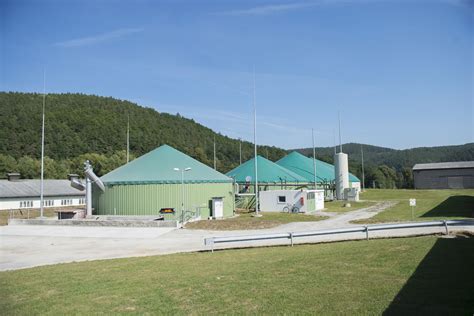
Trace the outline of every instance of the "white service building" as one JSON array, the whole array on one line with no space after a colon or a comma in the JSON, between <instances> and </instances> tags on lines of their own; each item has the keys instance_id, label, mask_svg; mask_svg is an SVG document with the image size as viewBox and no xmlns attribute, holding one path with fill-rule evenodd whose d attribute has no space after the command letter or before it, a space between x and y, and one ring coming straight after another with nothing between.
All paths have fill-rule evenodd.
<instances>
[{"instance_id":1,"label":"white service building","mask_svg":"<svg viewBox=\"0 0 474 316\"><path fill-rule=\"evenodd\" d=\"M295 208L302 213L311 212L324 209L324 190L269 190L259 192L260 208L261 212L291 212Z\"/></svg>"},{"instance_id":2,"label":"white service building","mask_svg":"<svg viewBox=\"0 0 474 316\"><path fill-rule=\"evenodd\" d=\"M0 210L33 209L40 209L40 192L41 180L37 179L19 179L19 174L9 174L8 180L0 180ZM81 207L85 206L85 191L80 191L70 186L70 180L54 180L48 179L44 181L44 208L53 208L68 207L72 206Z\"/></svg>"}]
</instances>

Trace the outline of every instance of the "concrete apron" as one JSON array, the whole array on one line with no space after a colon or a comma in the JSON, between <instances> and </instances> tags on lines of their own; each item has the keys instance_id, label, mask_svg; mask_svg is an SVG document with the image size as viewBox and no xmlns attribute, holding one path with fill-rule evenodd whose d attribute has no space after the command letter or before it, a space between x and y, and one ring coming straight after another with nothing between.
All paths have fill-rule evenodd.
<instances>
[{"instance_id":1,"label":"concrete apron","mask_svg":"<svg viewBox=\"0 0 474 316\"><path fill-rule=\"evenodd\" d=\"M213 231L178 229L167 227L92 227L70 226L18 226L0 227L0 270L12 270L52 264L94 260L145 256L187 252L210 251L212 247L204 245L204 238L216 236L238 236L269 232L264 230L256 231ZM368 240L378 238L404 237L437 234L445 234L445 227L430 227L426 228L411 228L394 230L370 232ZM365 232L297 238L293 240L294 245L308 243L316 243L366 239ZM267 240L247 242L238 242L214 245L214 250L270 246L290 246L291 242L288 238L278 240ZM474 227L470 226L449 227L450 234L463 231L474 233Z\"/></svg>"}]
</instances>

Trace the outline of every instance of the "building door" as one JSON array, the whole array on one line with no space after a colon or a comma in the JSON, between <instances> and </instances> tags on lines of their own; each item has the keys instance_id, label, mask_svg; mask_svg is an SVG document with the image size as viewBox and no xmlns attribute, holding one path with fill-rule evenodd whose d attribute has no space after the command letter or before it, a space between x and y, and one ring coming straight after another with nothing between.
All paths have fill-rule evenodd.
<instances>
[{"instance_id":1,"label":"building door","mask_svg":"<svg viewBox=\"0 0 474 316\"><path fill-rule=\"evenodd\" d=\"M457 176L455 177L448 177L448 188L453 189L462 189L464 188L463 181L463 177L461 176Z\"/></svg>"},{"instance_id":2,"label":"building door","mask_svg":"<svg viewBox=\"0 0 474 316\"><path fill-rule=\"evenodd\" d=\"M212 207L213 217L216 218L222 218L223 216L223 209L224 207L223 198L219 197L217 198L213 198L212 201Z\"/></svg>"}]
</instances>

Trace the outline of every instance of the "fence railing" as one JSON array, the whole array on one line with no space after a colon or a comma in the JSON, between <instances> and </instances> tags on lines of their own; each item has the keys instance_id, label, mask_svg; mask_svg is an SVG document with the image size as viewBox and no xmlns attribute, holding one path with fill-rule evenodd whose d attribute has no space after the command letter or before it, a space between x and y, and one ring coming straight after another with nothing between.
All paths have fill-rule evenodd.
<instances>
[{"instance_id":1,"label":"fence railing","mask_svg":"<svg viewBox=\"0 0 474 316\"><path fill-rule=\"evenodd\" d=\"M440 221L416 222L389 224L384 224L360 226L345 228L332 229L312 231L300 232L276 233L251 235L233 236L211 237L204 239L204 244L211 247L212 252L214 249L214 245L220 243L245 242L267 240L286 239L290 240L292 247L295 238L329 235L334 235L350 233L365 233L366 240L369 240L369 232L376 231L401 229L427 227L445 227L445 234L449 234L449 226L474 226L474 220L444 220Z\"/></svg>"}]
</instances>

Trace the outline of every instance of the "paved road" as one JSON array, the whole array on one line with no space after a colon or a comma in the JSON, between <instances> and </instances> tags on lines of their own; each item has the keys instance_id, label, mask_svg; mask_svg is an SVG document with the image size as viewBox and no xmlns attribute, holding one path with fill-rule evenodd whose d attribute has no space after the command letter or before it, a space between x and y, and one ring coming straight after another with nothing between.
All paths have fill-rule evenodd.
<instances>
[{"instance_id":1,"label":"paved road","mask_svg":"<svg viewBox=\"0 0 474 316\"><path fill-rule=\"evenodd\" d=\"M205 237L243 235L259 233L301 231L346 227L353 225L348 222L354 219L367 218L390 206L390 204L384 203L374 207L334 216L327 220L318 222L306 222L285 224L271 229L244 231L211 231L165 228L94 227L48 226L19 225L0 227L0 270L11 270L51 264L102 259L130 257L208 250L210 249L202 244ZM371 233L371 238L428 234L444 232L444 228L418 228L393 231L375 232ZM300 239L295 243L322 242L356 239L365 239L365 233L352 233L335 236L322 236ZM265 241L220 245L215 248L250 247L266 245L288 244L289 240L279 240L275 241ZM474 233L474 227L458 227L449 230L468 230Z\"/></svg>"}]
</instances>

